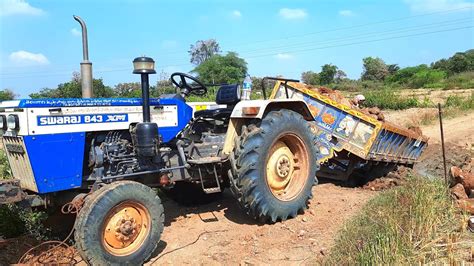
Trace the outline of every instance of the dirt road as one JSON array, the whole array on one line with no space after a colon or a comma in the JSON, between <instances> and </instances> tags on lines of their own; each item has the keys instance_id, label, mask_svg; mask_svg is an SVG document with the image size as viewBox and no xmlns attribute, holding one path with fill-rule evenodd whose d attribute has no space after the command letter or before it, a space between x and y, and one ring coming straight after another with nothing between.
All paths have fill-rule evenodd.
<instances>
[{"instance_id":1,"label":"dirt road","mask_svg":"<svg viewBox=\"0 0 474 266\"><path fill-rule=\"evenodd\" d=\"M294 219L272 225L259 224L245 215L229 193L224 193L223 198L217 202L194 208L184 208L171 201L164 203L167 211L166 225L161 244L157 252L158 256L148 261L149 265L214 264L282 264L308 262L317 260L327 254L337 232L345 221L358 212L365 202L377 193L359 188L344 188L329 183L319 185L313 188L314 198L305 214ZM166 253L184 246L185 247L170 254ZM198 239L195 243L186 247L187 243L192 243Z\"/></svg>"},{"instance_id":2,"label":"dirt road","mask_svg":"<svg viewBox=\"0 0 474 266\"><path fill-rule=\"evenodd\" d=\"M149 261L149 265L167 264L171 265L190 264L278 264L310 264L318 261L328 252L339 230L347 220L357 213L364 204L378 192L357 188L346 188L327 183L312 188L314 197L311 201L309 210L295 219L272 225L265 225L259 224L249 218L240 210L235 201L229 193L225 193L220 201L203 206L192 208L184 208L171 201L166 202L165 208L167 212L166 226L160 247L157 251L157 256ZM453 164L464 158L458 158L466 155L464 147L471 149L474 142L474 112L445 121L445 136L449 155ZM439 174L442 169L441 156L439 145L439 126L435 124L422 128L425 135L430 137L430 145L423 156L423 160L416 169L423 173Z\"/></svg>"}]
</instances>

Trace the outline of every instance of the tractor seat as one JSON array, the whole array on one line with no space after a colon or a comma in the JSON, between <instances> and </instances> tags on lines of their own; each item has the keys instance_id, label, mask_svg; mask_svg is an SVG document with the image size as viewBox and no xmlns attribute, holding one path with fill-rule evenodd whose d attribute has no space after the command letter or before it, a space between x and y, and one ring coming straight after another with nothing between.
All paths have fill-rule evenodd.
<instances>
[{"instance_id":1,"label":"tractor seat","mask_svg":"<svg viewBox=\"0 0 474 266\"><path fill-rule=\"evenodd\" d=\"M235 105L240 101L240 84L233 84L229 85L225 85L221 86L217 92L216 97L216 103L221 105L226 103L227 107L214 109L201 110L194 113L194 118L209 118L214 119L221 120L229 118Z\"/></svg>"}]
</instances>

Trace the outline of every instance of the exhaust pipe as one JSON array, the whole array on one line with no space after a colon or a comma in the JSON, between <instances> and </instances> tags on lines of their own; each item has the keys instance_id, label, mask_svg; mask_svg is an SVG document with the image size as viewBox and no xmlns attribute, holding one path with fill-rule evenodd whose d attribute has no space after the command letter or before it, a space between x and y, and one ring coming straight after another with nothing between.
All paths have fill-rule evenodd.
<instances>
[{"instance_id":1,"label":"exhaust pipe","mask_svg":"<svg viewBox=\"0 0 474 266\"><path fill-rule=\"evenodd\" d=\"M87 28L85 23L79 16L73 15L73 17L76 21L80 23L82 30L83 57L83 61L80 63L81 67L81 80L82 94L82 98L93 98L93 87L92 66L92 62L89 61L88 48Z\"/></svg>"}]
</instances>

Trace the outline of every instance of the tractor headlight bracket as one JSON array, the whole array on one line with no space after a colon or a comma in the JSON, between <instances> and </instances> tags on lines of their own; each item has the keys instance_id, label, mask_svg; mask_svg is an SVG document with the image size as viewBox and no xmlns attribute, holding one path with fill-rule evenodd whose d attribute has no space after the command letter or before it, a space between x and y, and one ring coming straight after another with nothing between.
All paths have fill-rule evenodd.
<instances>
[{"instance_id":1,"label":"tractor headlight bracket","mask_svg":"<svg viewBox=\"0 0 474 266\"><path fill-rule=\"evenodd\" d=\"M7 127L12 130L18 130L20 126L19 124L19 120L18 115L13 114L9 114L7 120Z\"/></svg>"}]
</instances>

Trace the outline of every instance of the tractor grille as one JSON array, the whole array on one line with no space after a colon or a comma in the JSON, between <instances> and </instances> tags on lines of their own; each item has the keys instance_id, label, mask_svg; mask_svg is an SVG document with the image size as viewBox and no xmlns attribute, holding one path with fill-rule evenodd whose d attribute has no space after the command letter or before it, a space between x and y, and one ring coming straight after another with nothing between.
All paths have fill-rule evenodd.
<instances>
[{"instance_id":1,"label":"tractor grille","mask_svg":"<svg viewBox=\"0 0 474 266\"><path fill-rule=\"evenodd\" d=\"M36 192L38 191L32 170L30 162L26 148L22 137L17 137L3 136L4 147L9 162L11 167L12 173L14 178L20 180L20 186L24 189L30 190Z\"/></svg>"}]
</instances>

